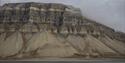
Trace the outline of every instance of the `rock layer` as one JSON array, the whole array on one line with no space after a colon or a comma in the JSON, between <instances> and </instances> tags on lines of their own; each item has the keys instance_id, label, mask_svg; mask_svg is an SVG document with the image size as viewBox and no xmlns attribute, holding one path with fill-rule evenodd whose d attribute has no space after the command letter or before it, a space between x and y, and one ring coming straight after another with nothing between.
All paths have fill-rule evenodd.
<instances>
[{"instance_id":1,"label":"rock layer","mask_svg":"<svg viewBox=\"0 0 125 63\"><path fill-rule=\"evenodd\" d=\"M3 58L9 58L7 57L14 58L36 57L103 57L125 57L125 34L121 32L117 32L113 29L104 25L95 22L86 18L81 15L81 11L77 8L72 7L72 6L54 3L36 3L30 2L28 3L12 3L6 4L1 7L0 8L0 57Z\"/></svg>"}]
</instances>

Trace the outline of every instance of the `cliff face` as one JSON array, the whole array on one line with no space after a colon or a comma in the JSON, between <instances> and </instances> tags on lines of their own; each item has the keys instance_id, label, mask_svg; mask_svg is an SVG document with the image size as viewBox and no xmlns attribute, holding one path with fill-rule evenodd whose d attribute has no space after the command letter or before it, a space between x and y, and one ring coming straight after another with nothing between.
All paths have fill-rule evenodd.
<instances>
[{"instance_id":1,"label":"cliff face","mask_svg":"<svg viewBox=\"0 0 125 63\"><path fill-rule=\"evenodd\" d=\"M53 29L53 31L56 30L59 32L61 31L61 27L63 28L71 24L71 25L75 25L77 24L78 26L80 22L81 24L82 18L81 14L76 14L80 12L78 11L73 10L75 9L69 9L71 8L67 6L62 4L53 4L51 3L47 4L41 3L43 4L37 3L25 3L23 4L19 3L17 4L6 4L2 7L1 12L0 22L2 23L1 25L3 26L4 21L6 23L13 23L7 26L9 27L6 28L14 28L19 27L17 28L21 30L19 31L31 32L35 32L43 30L42 27L45 29ZM26 29L24 28L30 28L28 29L30 30ZM39 25L42 24L44 25ZM20 29L21 27L22 29ZM14 31L16 30L12 30ZM62 31L64 31L63 29ZM24 24L24 27L23 26Z\"/></svg>"},{"instance_id":2,"label":"cliff face","mask_svg":"<svg viewBox=\"0 0 125 63\"><path fill-rule=\"evenodd\" d=\"M18 58L29 57L80 57L118 57L125 56L125 34L120 32L116 32L112 29L104 25L95 22L90 20L83 17L80 10L71 6L63 5L64 4L50 3L36 3L31 2L27 3L12 3L6 4L1 7L0 8L0 57L14 57Z\"/></svg>"}]
</instances>

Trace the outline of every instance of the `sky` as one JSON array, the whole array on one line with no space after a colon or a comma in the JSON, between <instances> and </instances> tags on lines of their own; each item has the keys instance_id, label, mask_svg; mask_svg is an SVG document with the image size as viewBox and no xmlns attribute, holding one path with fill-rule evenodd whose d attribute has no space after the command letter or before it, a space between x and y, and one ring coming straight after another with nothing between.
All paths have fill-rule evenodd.
<instances>
[{"instance_id":1,"label":"sky","mask_svg":"<svg viewBox=\"0 0 125 63\"><path fill-rule=\"evenodd\" d=\"M63 3L68 5L72 5L76 7L80 8L83 14L83 16L84 16L95 21L110 27L116 30L116 31L120 31L125 32L125 0L0 0L0 3L1 5L5 3L9 3L24 2L39 2L43 3L41 2L48 3Z\"/></svg>"}]
</instances>

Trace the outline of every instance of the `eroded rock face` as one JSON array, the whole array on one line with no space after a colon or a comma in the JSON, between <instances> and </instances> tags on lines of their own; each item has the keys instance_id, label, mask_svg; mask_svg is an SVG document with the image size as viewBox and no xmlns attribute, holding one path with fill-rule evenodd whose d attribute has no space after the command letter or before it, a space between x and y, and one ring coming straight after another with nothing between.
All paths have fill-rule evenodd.
<instances>
[{"instance_id":1,"label":"eroded rock face","mask_svg":"<svg viewBox=\"0 0 125 63\"><path fill-rule=\"evenodd\" d=\"M21 49L23 45L23 39L20 37L22 37L20 33L16 32L15 33L11 33L10 35L7 33L1 33L0 38L0 56L2 57L6 57L17 54L17 52L18 54Z\"/></svg>"},{"instance_id":2,"label":"eroded rock face","mask_svg":"<svg viewBox=\"0 0 125 63\"><path fill-rule=\"evenodd\" d=\"M50 3L36 3L31 2L27 3L12 3L6 4L1 7L0 8L0 57L9 58L7 57L13 58L36 57L124 57L125 55L125 34L120 32L116 32L112 29L104 25L95 22L85 18L82 16L80 10L71 6L63 5L64 4Z\"/></svg>"}]
</instances>

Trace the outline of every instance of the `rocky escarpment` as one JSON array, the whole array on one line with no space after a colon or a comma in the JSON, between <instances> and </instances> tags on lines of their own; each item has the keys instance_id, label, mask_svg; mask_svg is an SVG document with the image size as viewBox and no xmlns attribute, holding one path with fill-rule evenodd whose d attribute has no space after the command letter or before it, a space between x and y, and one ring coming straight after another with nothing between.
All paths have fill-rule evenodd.
<instances>
[{"instance_id":1,"label":"rocky escarpment","mask_svg":"<svg viewBox=\"0 0 125 63\"><path fill-rule=\"evenodd\" d=\"M28 3L12 3L6 4L1 7L0 8L0 57L3 58L9 58L7 57L14 58L36 57L103 57L124 57L125 55L125 34L120 32L115 32L115 30L110 28L106 26L95 22L91 20L87 19L83 17L80 10L71 6L61 4L53 3L36 3L30 2Z\"/></svg>"}]
</instances>

